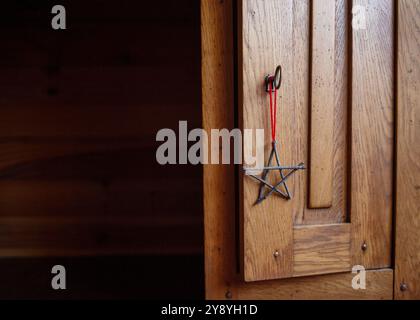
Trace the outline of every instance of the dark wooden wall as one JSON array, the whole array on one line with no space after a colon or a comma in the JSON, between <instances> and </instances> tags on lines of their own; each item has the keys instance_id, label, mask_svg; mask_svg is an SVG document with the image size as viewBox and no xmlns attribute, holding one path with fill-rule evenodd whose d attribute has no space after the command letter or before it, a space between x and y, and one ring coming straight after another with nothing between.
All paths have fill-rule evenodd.
<instances>
[{"instance_id":1,"label":"dark wooden wall","mask_svg":"<svg viewBox=\"0 0 420 320\"><path fill-rule=\"evenodd\" d=\"M85 265L94 270L105 266L101 273L114 277L116 272L123 272L132 281L142 283L139 288L126 289L119 285L117 292L96 290L94 285L66 297L127 297L132 292L135 297L146 295L147 279L157 296L160 291L155 278L167 273L161 280L181 276L197 285L184 295L200 292L202 273L202 185L201 168L187 165L163 167L156 163L155 152L158 145L154 136L160 128L178 128L178 120L187 120L190 128L201 127L200 80L200 41L199 0L126 1L90 1L60 1L67 11L67 30L55 31L50 27L52 2L44 1L4 2L0 16L0 257L0 297L8 297L12 283L9 279L22 272L29 278L46 271L49 261L59 262L58 256L72 265ZM20 288L12 297L57 297L39 284L35 292L20 278ZM81 283L90 278L77 267L73 268L80 271L73 281ZM164 289L172 284L167 283L162 286L162 296L168 296ZM143 272L149 272L148 277L137 277ZM38 270L31 276L31 266ZM125 256L121 265L115 262Z\"/></svg>"}]
</instances>

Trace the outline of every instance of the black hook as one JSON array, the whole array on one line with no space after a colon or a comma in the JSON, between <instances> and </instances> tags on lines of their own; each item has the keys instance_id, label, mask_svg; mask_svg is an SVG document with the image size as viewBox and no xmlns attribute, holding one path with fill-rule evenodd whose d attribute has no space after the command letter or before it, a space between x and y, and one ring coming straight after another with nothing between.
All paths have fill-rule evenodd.
<instances>
[{"instance_id":1,"label":"black hook","mask_svg":"<svg viewBox=\"0 0 420 320\"><path fill-rule=\"evenodd\" d=\"M271 89L275 88L275 90L279 90L281 86L282 78L282 69L280 65L276 68L274 76L270 75L267 75L265 79L265 82L266 92L270 92L270 84L272 83Z\"/></svg>"}]
</instances>

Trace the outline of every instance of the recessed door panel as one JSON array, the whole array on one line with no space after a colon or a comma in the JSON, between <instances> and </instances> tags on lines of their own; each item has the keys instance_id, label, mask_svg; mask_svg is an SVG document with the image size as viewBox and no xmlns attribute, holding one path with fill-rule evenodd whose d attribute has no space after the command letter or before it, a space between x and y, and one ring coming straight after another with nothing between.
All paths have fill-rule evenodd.
<instances>
[{"instance_id":1,"label":"recessed door panel","mask_svg":"<svg viewBox=\"0 0 420 320\"><path fill-rule=\"evenodd\" d=\"M278 93L277 141L281 165L291 165L304 162L306 170L297 172L286 181L293 199L287 200L274 193L263 202L256 204L261 184L246 175L241 176L241 202L242 262L245 281L256 281L349 271L353 265L362 265L368 269L390 266L391 251L393 136L394 9L392 0L356 0L351 4L344 0L295 1L291 0L241 0L238 7L239 63L239 119L243 129L265 129L265 158L267 162L271 149L271 138L269 96L264 85L265 75L273 73L277 65L282 66L282 83ZM350 12L355 5L360 16L356 17L359 24L352 24ZM271 178L272 187L281 179L280 173L274 172Z\"/></svg>"}]
</instances>

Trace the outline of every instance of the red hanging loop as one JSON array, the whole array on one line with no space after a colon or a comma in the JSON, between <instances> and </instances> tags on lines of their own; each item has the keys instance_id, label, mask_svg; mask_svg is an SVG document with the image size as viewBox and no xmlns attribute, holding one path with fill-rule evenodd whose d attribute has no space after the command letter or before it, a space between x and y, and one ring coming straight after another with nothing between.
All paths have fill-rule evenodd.
<instances>
[{"instance_id":1,"label":"red hanging loop","mask_svg":"<svg viewBox=\"0 0 420 320\"><path fill-rule=\"evenodd\" d=\"M269 84L270 104L270 114L271 126L272 142L275 142L276 138L277 117L277 89L274 85L272 80ZM274 94L274 104L273 101L273 92Z\"/></svg>"},{"instance_id":2,"label":"red hanging loop","mask_svg":"<svg viewBox=\"0 0 420 320\"><path fill-rule=\"evenodd\" d=\"M274 76L267 75L265 79L265 90L269 93L270 97L270 116L272 135L272 142L274 143L276 140L277 118L277 92L280 88L282 80L282 69L280 65L276 69ZM274 100L273 97L273 92L274 94Z\"/></svg>"}]
</instances>

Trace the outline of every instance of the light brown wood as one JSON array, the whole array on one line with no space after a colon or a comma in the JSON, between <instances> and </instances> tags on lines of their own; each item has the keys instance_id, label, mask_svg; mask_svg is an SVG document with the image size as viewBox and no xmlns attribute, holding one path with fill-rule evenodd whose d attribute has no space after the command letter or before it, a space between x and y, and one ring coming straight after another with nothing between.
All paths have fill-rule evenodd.
<instances>
[{"instance_id":1,"label":"light brown wood","mask_svg":"<svg viewBox=\"0 0 420 320\"><path fill-rule=\"evenodd\" d=\"M398 2L398 32L397 107L397 131L396 210L395 278L395 286L394 290L396 299L420 299L420 188L420 48L420 31L418 27L420 23L420 5L418 1L403 0ZM406 284L407 288L404 292L400 289L402 284Z\"/></svg>"},{"instance_id":2,"label":"light brown wood","mask_svg":"<svg viewBox=\"0 0 420 320\"><path fill-rule=\"evenodd\" d=\"M321 208L311 209L307 207L296 215L294 221L296 225L334 224L347 222L349 218L348 193L347 195L349 155L348 153L349 119L348 101L349 89L349 67L350 59L348 30L352 26L348 23L349 11L351 8L350 2L346 0L336 0L335 27L335 62L334 81L335 85L334 116L334 130L333 171L333 187L332 206L329 208ZM305 190L305 201L309 202L308 195Z\"/></svg>"},{"instance_id":3,"label":"light brown wood","mask_svg":"<svg viewBox=\"0 0 420 320\"><path fill-rule=\"evenodd\" d=\"M352 265L362 265L366 268L382 268L391 266L392 199L393 146L394 140L393 127L394 59L393 48L394 15L393 0L353 0L353 6L363 6L366 10L366 29L352 29L352 87L351 164L351 213L352 235ZM360 249L365 242L367 246L367 250Z\"/></svg>"},{"instance_id":4,"label":"light brown wood","mask_svg":"<svg viewBox=\"0 0 420 320\"><path fill-rule=\"evenodd\" d=\"M235 204L235 193L234 170L233 166L223 165L205 165L203 175L204 208L204 218L205 230L204 234L205 252L205 268L206 298L211 299L225 299L227 293L236 290L232 280L236 277ZM222 128L230 128L234 127L233 88L233 25L232 0L221 1L201 0L202 62L202 93L203 129L208 130Z\"/></svg>"},{"instance_id":5,"label":"light brown wood","mask_svg":"<svg viewBox=\"0 0 420 320\"><path fill-rule=\"evenodd\" d=\"M240 83L240 115L243 129L254 129L265 128L266 160L269 154L271 146L268 97L264 89L264 77L268 74L273 74L277 65L282 65L282 86L280 90L278 102L278 118L277 122L280 156L280 161L285 165L297 164L306 160L307 152L307 116L308 96L307 92L308 76L308 24L309 20L308 1L275 1L243 0L238 3L243 18L239 20L240 35L239 40L240 57L239 61ZM305 175L299 172L288 180L289 189L293 195L293 201L286 201L274 196L258 205L254 205L257 198L259 185L249 177L244 177L242 197L243 205L243 244L244 276L247 281L263 280L290 277L293 273L293 218L304 209ZM277 251L281 254L276 259L273 254Z\"/></svg>"},{"instance_id":6,"label":"light brown wood","mask_svg":"<svg viewBox=\"0 0 420 320\"><path fill-rule=\"evenodd\" d=\"M348 156L347 152L348 146L347 140L348 140L348 71L349 58L348 41L348 27L349 4L347 1L341 0L336 2L335 45L335 62L336 66L334 79L335 83L334 121L334 149L333 153L334 157L333 172L334 177L333 182L333 205L329 208L319 208L316 210L309 209L303 206L302 210L298 210L294 217L294 223L298 225L327 224L347 222L348 218L347 193L347 176ZM305 201L309 201L307 198L307 191L306 178L298 181L303 184ZM307 84L304 91L296 94L307 93ZM303 116L306 116L307 107L305 107ZM280 138L288 139L283 133ZM268 119L265 125L269 126ZM301 175L305 176L305 171ZM306 52L306 46L303 51Z\"/></svg>"},{"instance_id":7,"label":"light brown wood","mask_svg":"<svg viewBox=\"0 0 420 320\"><path fill-rule=\"evenodd\" d=\"M334 143L335 78L335 47L336 5L335 0L314 0L312 3L312 35L311 92L311 121L310 144L309 197L309 208L328 208L332 206L333 201Z\"/></svg>"},{"instance_id":8,"label":"light brown wood","mask_svg":"<svg viewBox=\"0 0 420 320\"><path fill-rule=\"evenodd\" d=\"M232 200L235 196L234 167L218 165L204 167L205 239L206 299L392 299L392 269L367 271L367 290L355 290L350 286L354 274L345 273L248 283L244 282L242 276L237 273L237 248L235 238L236 229L235 216L235 205ZM203 122L204 128L232 128L234 123L233 92L232 25L232 0L226 0L222 2L210 0L201 0L202 28ZM318 221L342 223L345 218L346 199L341 195L346 193L345 165L342 160L346 154L346 94L347 90L346 71L346 18L347 7L345 1L337 1L337 55L336 84L337 88L336 101L335 118L335 129L339 134L335 142L334 175L341 177L334 180L334 190L338 196L333 197L335 210L328 209L306 210L298 213L295 219L298 224L314 224Z\"/></svg>"},{"instance_id":9,"label":"light brown wood","mask_svg":"<svg viewBox=\"0 0 420 320\"><path fill-rule=\"evenodd\" d=\"M366 290L354 290L351 285L352 279L355 275L351 273L344 273L329 275L307 277L264 282L249 284L242 284L239 288L237 296L232 298L244 300L251 299L276 300L286 299L307 300L335 300L339 299L344 300L392 300L393 272L390 268L381 270L368 271L366 275Z\"/></svg>"},{"instance_id":10,"label":"light brown wood","mask_svg":"<svg viewBox=\"0 0 420 320\"><path fill-rule=\"evenodd\" d=\"M336 225L313 226L297 227L294 230L294 276L324 274L342 272L350 270L350 224L338 224Z\"/></svg>"}]
</instances>

